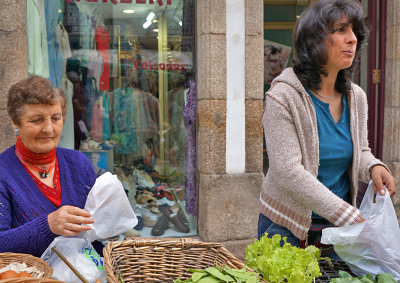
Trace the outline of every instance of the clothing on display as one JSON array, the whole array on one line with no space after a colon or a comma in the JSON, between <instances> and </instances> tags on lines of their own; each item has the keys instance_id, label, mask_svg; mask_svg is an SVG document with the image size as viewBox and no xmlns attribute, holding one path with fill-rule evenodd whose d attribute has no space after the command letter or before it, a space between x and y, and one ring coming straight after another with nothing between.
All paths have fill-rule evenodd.
<instances>
[{"instance_id":1,"label":"clothing on display","mask_svg":"<svg viewBox=\"0 0 400 283\"><path fill-rule=\"evenodd\" d=\"M74 127L74 118L73 103L74 87L72 82L65 76L61 79L61 85L60 85L63 90L66 97L67 109L67 113L64 122L63 128L58 146L63 148L74 149L75 138Z\"/></svg>"},{"instance_id":2,"label":"clothing on display","mask_svg":"<svg viewBox=\"0 0 400 283\"><path fill-rule=\"evenodd\" d=\"M107 30L101 26L98 26L96 29L94 39L95 37L96 47L98 51L99 49L101 55L103 59L103 71L100 78L99 86L99 90L109 90L110 73L109 54L109 50L110 38L109 34Z\"/></svg>"},{"instance_id":3,"label":"clothing on display","mask_svg":"<svg viewBox=\"0 0 400 283\"><path fill-rule=\"evenodd\" d=\"M97 177L108 171L118 175L131 205L142 222L124 236L184 236L196 234L196 146L195 139L196 97L194 80L188 81L185 86L186 70L193 65L190 61L194 51L194 0L174 3L174 16L162 11L168 7L147 4L147 10L153 10L159 22L168 22L165 26L166 38L155 38L156 33L148 34L143 33L143 23L136 20L142 16L144 21L149 13L138 11L133 19L115 10L107 10L117 6L107 1L27 0L27 19L29 74L49 78L53 86L62 88L66 98L67 110L58 147L80 150L89 158ZM152 21L151 31L160 27L156 21ZM183 26L178 23L177 19L182 20ZM168 49L159 50L161 45ZM180 68L167 67L176 65ZM162 57L160 52L166 52Z\"/></svg>"},{"instance_id":4,"label":"clothing on display","mask_svg":"<svg viewBox=\"0 0 400 283\"><path fill-rule=\"evenodd\" d=\"M27 31L28 41L30 45L28 49L28 74L40 76L44 78L49 78L49 57L47 39L46 19L45 16L44 1L38 0L27 0Z\"/></svg>"},{"instance_id":5,"label":"clothing on display","mask_svg":"<svg viewBox=\"0 0 400 283\"><path fill-rule=\"evenodd\" d=\"M186 203L186 209L187 213L195 215L197 212L196 183L196 116L197 111L196 106L197 103L195 82L192 78L188 78L187 85L189 89L188 96L187 94L186 104L184 108L183 115L185 118L186 135L185 160L185 173Z\"/></svg>"}]
</instances>

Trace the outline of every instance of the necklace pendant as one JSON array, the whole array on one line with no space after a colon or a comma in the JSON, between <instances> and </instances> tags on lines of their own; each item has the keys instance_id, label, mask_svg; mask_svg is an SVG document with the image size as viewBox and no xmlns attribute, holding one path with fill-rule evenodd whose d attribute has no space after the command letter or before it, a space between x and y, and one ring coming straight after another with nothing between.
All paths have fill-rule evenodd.
<instances>
[{"instance_id":1,"label":"necklace pendant","mask_svg":"<svg viewBox=\"0 0 400 283\"><path fill-rule=\"evenodd\" d=\"M49 173L47 172L39 172L40 177L43 178L47 178Z\"/></svg>"}]
</instances>

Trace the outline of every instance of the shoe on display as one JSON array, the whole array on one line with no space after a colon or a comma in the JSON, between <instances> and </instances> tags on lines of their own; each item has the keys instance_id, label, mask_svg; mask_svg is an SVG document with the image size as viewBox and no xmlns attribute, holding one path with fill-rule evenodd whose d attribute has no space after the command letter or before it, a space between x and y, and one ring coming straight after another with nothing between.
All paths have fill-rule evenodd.
<instances>
[{"instance_id":1,"label":"shoe on display","mask_svg":"<svg viewBox=\"0 0 400 283\"><path fill-rule=\"evenodd\" d=\"M143 220L142 216L137 216L138 222L138 224L133 228L136 230L142 230L144 225L143 224Z\"/></svg>"},{"instance_id":2,"label":"shoe on display","mask_svg":"<svg viewBox=\"0 0 400 283\"><path fill-rule=\"evenodd\" d=\"M112 148L109 146L104 142L100 144L100 147L104 150L109 150Z\"/></svg>"},{"instance_id":3,"label":"shoe on display","mask_svg":"<svg viewBox=\"0 0 400 283\"><path fill-rule=\"evenodd\" d=\"M80 150L89 150L88 143L86 141L82 141L80 145Z\"/></svg>"},{"instance_id":4,"label":"shoe on display","mask_svg":"<svg viewBox=\"0 0 400 283\"><path fill-rule=\"evenodd\" d=\"M134 229L131 229L123 233L125 237L139 237L141 235L140 232Z\"/></svg>"},{"instance_id":5,"label":"shoe on display","mask_svg":"<svg viewBox=\"0 0 400 283\"><path fill-rule=\"evenodd\" d=\"M169 206L160 206L159 208L167 218L168 219L170 223L172 223L178 232L184 233L188 233L190 232L190 228L189 227L188 222L184 223L185 222L179 214L178 216L178 211L174 212Z\"/></svg>"},{"instance_id":6,"label":"shoe on display","mask_svg":"<svg viewBox=\"0 0 400 283\"><path fill-rule=\"evenodd\" d=\"M155 226L152 228L151 233L152 236L160 236L164 234L165 230L169 229L169 222L166 216L162 214Z\"/></svg>"},{"instance_id":7,"label":"shoe on display","mask_svg":"<svg viewBox=\"0 0 400 283\"><path fill-rule=\"evenodd\" d=\"M158 220L158 216L147 209L146 208L142 208L143 225L147 227L154 227L156 224Z\"/></svg>"},{"instance_id":8,"label":"shoe on display","mask_svg":"<svg viewBox=\"0 0 400 283\"><path fill-rule=\"evenodd\" d=\"M148 174L138 169L135 169L133 174L137 177L137 182L138 186L148 188L153 188L155 185L150 176L148 177L150 178L146 178L144 174Z\"/></svg>"}]
</instances>

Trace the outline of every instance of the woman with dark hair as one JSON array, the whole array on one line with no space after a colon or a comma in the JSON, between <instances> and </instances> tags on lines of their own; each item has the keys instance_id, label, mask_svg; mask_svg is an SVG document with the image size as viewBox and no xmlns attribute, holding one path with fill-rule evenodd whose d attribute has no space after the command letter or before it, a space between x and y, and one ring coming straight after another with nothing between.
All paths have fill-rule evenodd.
<instances>
[{"instance_id":1,"label":"woman with dark hair","mask_svg":"<svg viewBox=\"0 0 400 283\"><path fill-rule=\"evenodd\" d=\"M96 180L96 174L87 157L78 151L61 148L57 147L66 115L66 99L62 89L54 89L49 80L34 76L19 81L8 90L7 110L16 134L16 144L4 151L0 156L0 252L28 253L38 257L42 254L55 237L61 235L72 236L91 229L88 225L94 222L89 212L83 209L89 192ZM97 242L93 245L101 253L102 244Z\"/></svg>"},{"instance_id":2,"label":"woman with dark hair","mask_svg":"<svg viewBox=\"0 0 400 283\"><path fill-rule=\"evenodd\" d=\"M356 204L359 181L368 182L372 178L375 191L385 195L385 185L391 196L395 193L395 180L385 165L373 156L368 145L367 134L367 98L363 90L351 81L354 65L367 38L367 31L361 6L356 0L320 0L308 7L297 21L294 32L294 44L295 54L293 68L287 68L275 79L266 95L265 110L263 116L263 122L269 161L269 168L262 187L259 202L260 213L258 231L259 238L268 232L268 237L279 234L287 238L287 242L296 246L317 245L324 255L335 257L332 247L321 245L318 240L324 227L349 225L365 221Z\"/></svg>"}]
</instances>

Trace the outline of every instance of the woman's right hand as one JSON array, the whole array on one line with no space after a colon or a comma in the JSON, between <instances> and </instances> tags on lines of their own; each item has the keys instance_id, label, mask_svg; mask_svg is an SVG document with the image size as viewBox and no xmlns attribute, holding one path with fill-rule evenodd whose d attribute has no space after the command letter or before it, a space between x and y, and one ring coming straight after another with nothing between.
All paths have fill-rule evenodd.
<instances>
[{"instance_id":1,"label":"woman's right hand","mask_svg":"<svg viewBox=\"0 0 400 283\"><path fill-rule=\"evenodd\" d=\"M73 206L65 205L53 212L48 215L48 220L49 226L52 232L57 235L74 236L82 232L87 231L91 229L88 225L81 225L84 224L90 224L94 223L94 219L92 218L90 213L86 210Z\"/></svg>"}]
</instances>

